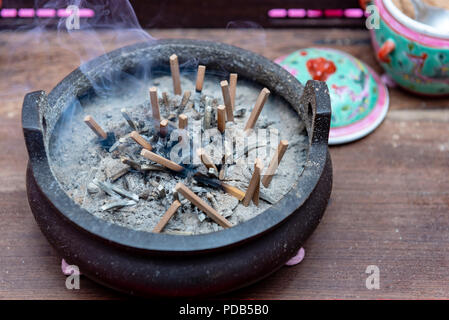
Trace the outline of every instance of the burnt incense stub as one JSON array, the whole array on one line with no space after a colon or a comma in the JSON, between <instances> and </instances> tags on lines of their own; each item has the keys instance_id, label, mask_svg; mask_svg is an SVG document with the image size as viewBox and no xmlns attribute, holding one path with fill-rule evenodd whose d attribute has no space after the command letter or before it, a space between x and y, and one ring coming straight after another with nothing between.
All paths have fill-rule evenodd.
<instances>
[{"instance_id":1,"label":"burnt incense stub","mask_svg":"<svg viewBox=\"0 0 449 320\"><path fill-rule=\"evenodd\" d=\"M332 172L327 146L330 118L329 96L324 82L310 81L305 88L287 72L267 59L238 48L213 42L182 40L162 40L125 47L93 60L69 75L51 93L37 92L26 95L23 108L23 129L30 160L27 175L27 188L31 208L40 227L49 240L69 263L76 264L85 275L118 290L139 295L179 296L206 295L228 291L259 280L278 268L296 252L320 221L330 195ZM90 129L82 122L87 113L95 119L107 136L112 132L116 140L106 149L97 142L99 130ZM211 146L217 142L209 136L198 144L194 141L195 134L203 134L213 130L222 141L224 153L218 155ZM280 132L278 139L250 141L259 130ZM226 154L226 135L232 136L234 143L244 141L242 149ZM195 150L188 159L183 157L182 146ZM194 61L205 67L189 69L188 61ZM98 270L104 270L114 260L114 269L106 273ZM280 140L288 140L288 148L281 147ZM226 90L219 83L229 79ZM150 97L149 87L157 94ZM271 174L271 178L264 178L265 171Z\"/></svg>"}]
</instances>

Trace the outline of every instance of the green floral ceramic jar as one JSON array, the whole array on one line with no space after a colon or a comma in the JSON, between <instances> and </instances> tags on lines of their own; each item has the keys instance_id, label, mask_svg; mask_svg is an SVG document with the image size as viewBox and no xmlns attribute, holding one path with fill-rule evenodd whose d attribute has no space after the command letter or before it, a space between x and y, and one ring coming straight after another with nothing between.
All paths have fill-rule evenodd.
<instances>
[{"instance_id":1,"label":"green floral ceramic jar","mask_svg":"<svg viewBox=\"0 0 449 320\"><path fill-rule=\"evenodd\" d=\"M379 15L379 28L370 29L373 46L376 51L376 55L383 68L394 81L402 87L411 92L432 96L449 95L449 30L438 30L409 18L396 7L391 0L371 0L377 7Z\"/></svg>"}]
</instances>

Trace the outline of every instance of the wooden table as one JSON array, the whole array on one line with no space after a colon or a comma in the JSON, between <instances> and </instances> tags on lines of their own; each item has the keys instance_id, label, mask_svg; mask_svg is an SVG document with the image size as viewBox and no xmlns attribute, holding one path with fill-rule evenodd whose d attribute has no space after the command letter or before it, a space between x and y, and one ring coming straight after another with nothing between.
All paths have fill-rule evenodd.
<instances>
[{"instance_id":1,"label":"wooden table","mask_svg":"<svg viewBox=\"0 0 449 320\"><path fill-rule=\"evenodd\" d=\"M296 267L285 267L260 283L225 296L235 298L281 299L390 298L449 298L449 180L447 175L449 164L449 141L446 135L449 124L449 100L413 97L398 89L390 89L391 105L387 118L373 134L355 143L331 148L334 172L334 183L331 201L322 222L305 246L306 259ZM20 33L0 34L0 292L1 299L106 299L124 297L85 278L81 278L81 290L68 291L65 287L65 278L60 269L60 260L41 233L32 216L26 199L25 182L25 169L27 158L20 125L21 105L25 92L41 89L49 90L80 63L80 57L57 44L55 33L45 32L39 36ZM344 50L365 61L377 71L381 71L374 59L367 30L304 30L292 29L288 30L229 31L221 30L150 30L153 37L213 39L246 48L272 59L307 46L326 46ZM74 41L74 47L83 52L82 59L101 53L103 48L89 39L80 42L64 39L66 46ZM367 265L377 265L380 270L380 290L368 290L365 285ZM103 32L99 37L106 51L114 48L114 36Z\"/></svg>"}]
</instances>

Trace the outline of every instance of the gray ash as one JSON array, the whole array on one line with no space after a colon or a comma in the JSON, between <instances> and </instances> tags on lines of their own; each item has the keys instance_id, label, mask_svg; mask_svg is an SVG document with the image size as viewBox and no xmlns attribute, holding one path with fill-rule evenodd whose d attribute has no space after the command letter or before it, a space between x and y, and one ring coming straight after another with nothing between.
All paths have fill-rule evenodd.
<instances>
[{"instance_id":1,"label":"gray ash","mask_svg":"<svg viewBox=\"0 0 449 320\"><path fill-rule=\"evenodd\" d=\"M172 95L172 80L170 76L161 76L151 82L143 81L139 84L119 83L121 87L129 90L121 90L120 94L98 97L93 97L72 103L60 119L50 144L50 158L52 170L63 189L77 204L99 218L135 230L151 231L177 196L183 205L168 223L163 232L178 234L196 234L216 231L223 229L180 195L175 194L173 190L177 182L183 183L235 225L258 215L284 196L297 182L306 161L308 142L304 126L297 114L280 97L270 96L256 124L256 128L266 130L268 136L277 129L280 137L259 143L251 137L246 138L241 133L262 87L244 80L238 80L236 99L235 122L226 124L228 133L233 135L237 143L245 143L246 147L233 154L234 163L226 165L226 174L223 181L244 191L247 187L252 174L254 157L260 157L267 167L280 139L289 140L289 147L269 187L265 189L261 184L261 200L258 207L252 203L246 208L234 197L223 192L220 188L202 183L192 178L196 171L207 177L209 173L202 164L186 164L187 174L176 174L140 156L141 147L128 136L134 129L121 113L124 108L139 132L153 147L153 152L168 158L176 142L169 139L171 133L177 126L178 117L182 112L188 116L190 137L194 136L194 128L216 128L216 108L222 102L220 78L206 76L202 93L195 93L193 80L182 77L182 89L192 91L189 99ZM169 120L167 139L159 137L156 124L147 115L152 113L147 90L152 86L158 87L161 118ZM117 141L109 150L104 150L96 141L96 136L83 124L83 117L89 113L107 132L114 132ZM116 188L137 196L137 202L114 191L118 196L112 196L98 185L98 181L108 183ZM210 153L220 171L223 157L216 158ZM206 149L214 144L208 141L202 147ZM209 113L206 124L203 116Z\"/></svg>"}]
</instances>

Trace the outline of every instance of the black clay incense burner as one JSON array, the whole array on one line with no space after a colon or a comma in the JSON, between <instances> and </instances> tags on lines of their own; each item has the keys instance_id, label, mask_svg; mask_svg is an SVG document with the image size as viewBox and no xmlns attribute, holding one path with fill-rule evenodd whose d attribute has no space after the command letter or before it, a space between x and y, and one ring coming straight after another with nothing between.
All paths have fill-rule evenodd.
<instances>
[{"instance_id":1,"label":"black clay incense burner","mask_svg":"<svg viewBox=\"0 0 449 320\"><path fill-rule=\"evenodd\" d=\"M124 47L90 61L71 73L48 94L42 91L28 93L23 103L22 122L29 159L27 174L27 188L29 203L38 225L49 241L69 263L77 265L84 275L109 287L131 294L146 296L202 296L230 291L258 281L278 269L295 254L318 224L326 208L332 185L332 167L327 145L330 122L330 101L326 84L310 80L305 87L286 71L274 63L256 54L231 46L213 42L186 40L161 40ZM115 156L126 166L104 181L94 178L92 187L101 189L102 199L120 200L122 205L108 203L101 206L107 217L118 217L130 208L146 204L147 197L119 187L115 183L127 175L134 175L160 187L162 183L152 181L161 176L176 182L176 187L165 190L161 198L165 209L157 213L157 222L148 229L131 228L89 212L78 198L70 196L51 161L51 142L61 134L57 124L67 117L68 105L73 101L98 93L98 86L112 86L116 77L141 75L145 80L161 71L170 73L173 80L173 93L181 98L174 112L166 91L158 98L157 88L150 87L148 109L143 108L145 116L139 121L132 116L128 107L120 110L128 132L126 136L140 152L131 152L119 144L129 144L121 132L107 130L89 114L84 117L83 129L92 135L87 141L103 157ZM182 110L198 116L204 126L214 126L221 138L241 121L245 133L255 129L261 112L281 112L276 109L262 110L269 94L276 95L294 112L298 122L303 122L307 136L303 170L290 173L298 175L297 182L276 201L268 200L263 193L279 177L274 176L284 154L290 147L285 139L276 144L278 161L270 161L266 168L260 159L255 159L244 187L227 182L226 162L217 163L204 148L194 149L200 164L193 164L170 160L168 156L175 143L169 139L176 130L187 130L191 120ZM219 206L212 206L214 196L208 192L205 201L200 195L208 190L234 198L240 208L266 208L249 219L241 222L235 213L229 219L221 214ZM213 232L174 233L170 222L186 213L186 205L206 215L202 223L215 227ZM235 92L237 76L263 87L244 121L237 108ZM214 72L222 78L229 75L229 82L221 81L222 104L210 107L199 104L204 78L208 72ZM195 65L196 85L193 94L186 90L182 95L181 78L193 61ZM175 140L192 146L192 139L182 131ZM71 170L66 170L63 174L70 180ZM94 203L99 195L88 195ZM146 171L159 171L150 175Z\"/></svg>"}]
</instances>

